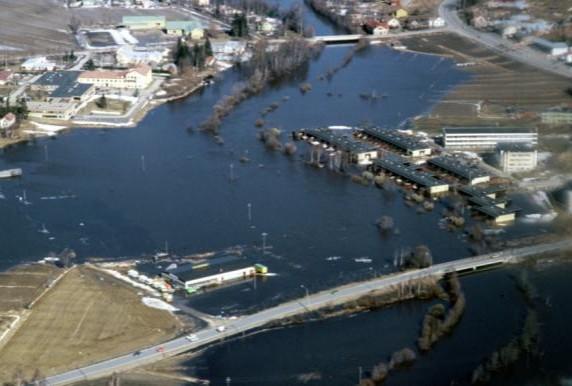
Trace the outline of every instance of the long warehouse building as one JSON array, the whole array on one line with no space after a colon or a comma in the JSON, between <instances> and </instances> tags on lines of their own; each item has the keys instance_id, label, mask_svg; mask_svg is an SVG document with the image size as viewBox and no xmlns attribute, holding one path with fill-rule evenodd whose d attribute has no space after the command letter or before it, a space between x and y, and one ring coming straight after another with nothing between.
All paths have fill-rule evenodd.
<instances>
[{"instance_id":1,"label":"long warehouse building","mask_svg":"<svg viewBox=\"0 0 572 386\"><path fill-rule=\"evenodd\" d=\"M498 144L505 143L517 143L535 146L538 144L538 134L536 129L528 128L485 127L461 127L457 128L445 127L443 130L443 143L445 148L455 150L466 150L489 151L495 150Z\"/></svg>"}]
</instances>

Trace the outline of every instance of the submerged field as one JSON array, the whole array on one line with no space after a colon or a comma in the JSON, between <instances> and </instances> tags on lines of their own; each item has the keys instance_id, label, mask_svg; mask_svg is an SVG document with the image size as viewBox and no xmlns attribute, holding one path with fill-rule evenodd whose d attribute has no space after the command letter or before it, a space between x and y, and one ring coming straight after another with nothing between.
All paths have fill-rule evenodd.
<instances>
[{"instance_id":1,"label":"submerged field","mask_svg":"<svg viewBox=\"0 0 572 386\"><path fill-rule=\"evenodd\" d=\"M167 312L144 306L134 289L101 272L89 267L80 266L70 270L33 308L26 320L0 351L0 380L9 381L19 372L23 373L24 378L29 379L38 372L44 376L118 355L168 339L176 334L180 326L178 320Z\"/></svg>"}]
</instances>

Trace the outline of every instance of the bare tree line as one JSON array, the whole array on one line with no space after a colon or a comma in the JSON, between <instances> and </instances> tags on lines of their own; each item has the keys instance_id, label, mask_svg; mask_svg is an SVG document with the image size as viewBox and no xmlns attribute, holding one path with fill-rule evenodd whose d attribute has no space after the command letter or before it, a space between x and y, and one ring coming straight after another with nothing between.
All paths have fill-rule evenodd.
<instances>
[{"instance_id":1,"label":"bare tree line","mask_svg":"<svg viewBox=\"0 0 572 386\"><path fill-rule=\"evenodd\" d=\"M270 49L267 42L263 40L256 43L251 60L243 69L244 73L248 78L234 87L230 95L222 97L215 105L211 115L199 126L203 130L217 135L223 119L229 115L236 107L249 98L262 92L269 83L279 81L290 76L311 59L317 56L321 51L321 46L311 45L303 39L293 38L280 45L275 49Z\"/></svg>"}]
</instances>

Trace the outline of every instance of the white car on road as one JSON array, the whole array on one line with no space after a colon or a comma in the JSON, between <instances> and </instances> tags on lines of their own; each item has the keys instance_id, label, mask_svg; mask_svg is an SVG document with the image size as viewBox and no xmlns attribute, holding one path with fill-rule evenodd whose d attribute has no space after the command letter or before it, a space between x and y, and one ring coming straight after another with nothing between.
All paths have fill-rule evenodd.
<instances>
[{"instance_id":1,"label":"white car on road","mask_svg":"<svg viewBox=\"0 0 572 386\"><path fill-rule=\"evenodd\" d=\"M192 342L195 342L199 340L198 336L194 334L190 334L185 337L186 339Z\"/></svg>"}]
</instances>

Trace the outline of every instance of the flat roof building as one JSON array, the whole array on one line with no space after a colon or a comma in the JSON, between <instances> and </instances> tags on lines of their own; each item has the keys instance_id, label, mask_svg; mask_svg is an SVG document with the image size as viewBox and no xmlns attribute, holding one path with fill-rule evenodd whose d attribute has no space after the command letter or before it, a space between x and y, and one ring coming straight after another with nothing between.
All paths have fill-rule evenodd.
<instances>
[{"instance_id":1,"label":"flat roof building","mask_svg":"<svg viewBox=\"0 0 572 386\"><path fill-rule=\"evenodd\" d=\"M372 161L378 157L378 152L376 148L357 141L351 135L345 134L346 130L333 130L326 128L321 128L317 129L303 129L293 133L294 139L300 139L305 140L314 146L321 145L328 151L332 152L337 151L344 153L349 156L351 162L361 165L369 165Z\"/></svg>"},{"instance_id":2,"label":"flat roof building","mask_svg":"<svg viewBox=\"0 0 572 386\"><path fill-rule=\"evenodd\" d=\"M47 101L69 100L84 101L94 94L95 88L90 84L81 84L76 81L81 73L80 71L54 71L52 72L46 72L31 85L31 90L40 90L50 92L47 98Z\"/></svg>"},{"instance_id":3,"label":"flat roof building","mask_svg":"<svg viewBox=\"0 0 572 386\"><path fill-rule=\"evenodd\" d=\"M442 170L459 178L466 181L471 185L473 185L490 181L490 174L478 167L465 164L460 160L456 158L445 156L432 158L428 162L430 165Z\"/></svg>"},{"instance_id":4,"label":"flat roof building","mask_svg":"<svg viewBox=\"0 0 572 386\"><path fill-rule=\"evenodd\" d=\"M568 45L564 42L554 42L538 37L532 38L532 45L536 48L552 56L558 56L567 54L569 49Z\"/></svg>"},{"instance_id":5,"label":"flat roof building","mask_svg":"<svg viewBox=\"0 0 572 386\"><path fill-rule=\"evenodd\" d=\"M78 78L78 82L92 84L98 87L107 88L130 89L143 89L150 85L153 81L151 68L148 65L140 64L128 70L106 70L84 71Z\"/></svg>"},{"instance_id":6,"label":"flat roof building","mask_svg":"<svg viewBox=\"0 0 572 386\"><path fill-rule=\"evenodd\" d=\"M418 170L416 166L408 165L406 160L400 157L384 157L386 158L375 159L371 168L374 172L378 172L382 170L389 172L425 189L430 195L441 193L449 192L449 186L447 183L437 179L432 174Z\"/></svg>"},{"instance_id":7,"label":"flat roof building","mask_svg":"<svg viewBox=\"0 0 572 386\"><path fill-rule=\"evenodd\" d=\"M122 20L122 24L127 27L133 30L156 29L164 29L166 24L166 18L163 16L159 16L148 15L144 16L123 16Z\"/></svg>"},{"instance_id":8,"label":"flat roof building","mask_svg":"<svg viewBox=\"0 0 572 386\"><path fill-rule=\"evenodd\" d=\"M405 134L393 129L379 128L364 128L359 132L374 139L390 145L398 149L408 155L413 157L426 156L430 155L432 151L431 147L427 144L423 142L418 138L414 136Z\"/></svg>"},{"instance_id":9,"label":"flat roof building","mask_svg":"<svg viewBox=\"0 0 572 386\"><path fill-rule=\"evenodd\" d=\"M71 119L76 112L77 104L72 102L36 102L32 101L27 103L27 107L29 111L29 116L33 117L50 119L67 120Z\"/></svg>"},{"instance_id":10,"label":"flat roof building","mask_svg":"<svg viewBox=\"0 0 572 386\"><path fill-rule=\"evenodd\" d=\"M497 154L496 154L499 166L505 172L510 173L530 171L536 168L538 163L538 153L535 147L527 144L511 143L504 143L497 145Z\"/></svg>"},{"instance_id":11,"label":"flat roof building","mask_svg":"<svg viewBox=\"0 0 572 386\"><path fill-rule=\"evenodd\" d=\"M195 40L202 39L204 36L204 29L201 23L196 21L190 20L183 21L167 21L165 28L167 34L171 35L182 36L186 36L190 34L192 39Z\"/></svg>"},{"instance_id":12,"label":"flat roof building","mask_svg":"<svg viewBox=\"0 0 572 386\"><path fill-rule=\"evenodd\" d=\"M536 129L528 128L487 127L467 127L457 128L445 127L443 130L443 141L445 148L456 150L475 150L490 151L494 150L499 143L524 143L536 146L538 143L538 134Z\"/></svg>"}]
</instances>

